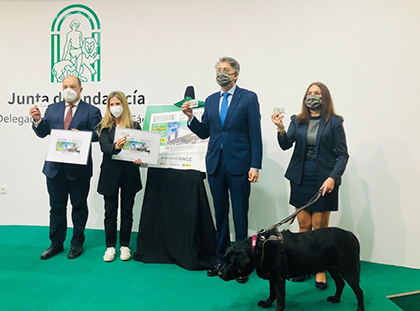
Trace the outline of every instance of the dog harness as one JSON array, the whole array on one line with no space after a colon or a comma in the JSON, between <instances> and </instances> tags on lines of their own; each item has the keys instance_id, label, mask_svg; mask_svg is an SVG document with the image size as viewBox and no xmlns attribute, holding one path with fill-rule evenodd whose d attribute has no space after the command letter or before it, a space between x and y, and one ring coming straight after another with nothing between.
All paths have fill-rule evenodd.
<instances>
[{"instance_id":1,"label":"dog harness","mask_svg":"<svg viewBox=\"0 0 420 311\"><path fill-rule=\"evenodd\" d=\"M308 203L300 208L292 214L279 222L266 229L263 229L255 233L252 237L252 244L251 242L252 251L255 256L255 250L257 242L258 236L263 243L262 250L261 265L264 260L264 251L265 243L271 241L280 241L284 246L284 238L282 233L288 226L292 224L295 218L300 212L316 202L322 194L322 192L320 189L308 202ZM262 234L267 233L273 229L278 229L282 225L286 225L282 229L277 231L280 234L276 235L270 235L267 240ZM286 278L289 279L289 273L288 264L285 251L283 251L283 255L285 262L286 268Z\"/></svg>"},{"instance_id":2,"label":"dog harness","mask_svg":"<svg viewBox=\"0 0 420 311\"><path fill-rule=\"evenodd\" d=\"M284 250L284 238L283 234L279 231L279 235L270 235L267 239L263 236L261 236L261 233L265 230L260 230L262 231L258 232L252 236L252 241L251 245L252 247L252 251L255 255L255 250L257 242L258 236L263 243L262 248L261 262L261 266L263 264L264 258L265 243L272 241L280 241L283 245L283 256L285 264L285 277L286 279L290 279L289 274L288 262L287 260L286 253Z\"/></svg>"}]
</instances>

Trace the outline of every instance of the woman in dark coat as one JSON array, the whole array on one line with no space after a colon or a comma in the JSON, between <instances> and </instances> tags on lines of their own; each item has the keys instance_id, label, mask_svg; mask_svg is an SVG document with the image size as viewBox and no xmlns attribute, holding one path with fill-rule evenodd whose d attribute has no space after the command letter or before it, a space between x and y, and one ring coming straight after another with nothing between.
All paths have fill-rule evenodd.
<instances>
[{"instance_id":1,"label":"woman in dark coat","mask_svg":"<svg viewBox=\"0 0 420 311\"><path fill-rule=\"evenodd\" d=\"M136 193L142 189L139 166L142 163L140 158L133 162L112 159L112 155L120 153L126 142L126 136L118 138L114 144L115 128L117 127L137 129L141 129L139 124L133 120L127 101L126 96L121 91L114 91L109 94L107 100L105 116L98 126L99 143L103 156L98 186L98 192L104 196L105 206L105 217L104 222L106 238L106 245L107 249L104 256L104 261L109 262L114 260L116 253L117 229L118 196L120 191L121 220L120 233L120 256L121 260L129 260L131 257L131 251L129 247L131 233L133 220L133 209Z\"/></svg>"},{"instance_id":2,"label":"woman in dark coat","mask_svg":"<svg viewBox=\"0 0 420 311\"><path fill-rule=\"evenodd\" d=\"M290 182L291 189L290 204L297 209L304 205L321 189L322 195L317 202L298 214L299 230L305 232L314 229L329 227L330 212L338 210L338 192L341 181L341 177L346 167L349 156L347 150L346 138L343 126L343 118L335 113L332 99L328 89L323 83L317 82L311 84L308 88L303 99L301 112L298 116L293 115L287 133L283 121L284 115L277 112L272 115L272 122L277 126L278 132L277 136L280 147L285 151L295 145L294 151L285 175ZM325 272L319 272L316 277L316 287L322 290L327 288ZM305 277L295 279L301 282Z\"/></svg>"}]
</instances>

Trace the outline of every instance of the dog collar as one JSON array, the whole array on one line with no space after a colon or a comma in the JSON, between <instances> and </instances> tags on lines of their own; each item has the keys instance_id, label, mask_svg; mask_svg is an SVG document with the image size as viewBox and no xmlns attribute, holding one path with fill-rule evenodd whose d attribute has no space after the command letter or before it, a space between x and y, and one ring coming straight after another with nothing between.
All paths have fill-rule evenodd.
<instances>
[{"instance_id":1,"label":"dog collar","mask_svg":"<svg viewBox=\"0 0 420 311\"><path fill-rule=\"evenodd\" d=\"M252 237L252 251L254 251L256 246L257 240L257 234L254 234Z\"/></svg>"}]
</instances>

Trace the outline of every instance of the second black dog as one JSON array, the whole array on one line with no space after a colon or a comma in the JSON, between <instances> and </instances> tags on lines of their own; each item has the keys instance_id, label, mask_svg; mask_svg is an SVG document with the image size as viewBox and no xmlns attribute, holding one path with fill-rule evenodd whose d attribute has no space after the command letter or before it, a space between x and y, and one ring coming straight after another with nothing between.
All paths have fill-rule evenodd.
<instances>
[{"instance_id":1,"label":"second black dog","mask_svg":"<svg viewBox=\"0 0 420 311\"><path fill-rule=\"evenodd\" d=\"M358 304L357 311L364 311L364 300L363 293L359 285L360 273L360 248L358 240L351 232L336 228L324 228L308 232L300 233L294 233L287 231L280 233L276 230L258 234L254 238L255 246L253 246L252 238L237 242L227 249L223 266L218 275L225 281L232 280L240 276L248 276L255 268L259 277L269 280L270 286L270 293L268 299L258 302L259 307L268 308L277 299L277 305L276 311L282 311L285 306L285 280L292 278L324 271L328 271L336 283L336 294L327 298L328 302L339 303L345 283L343 279L349 284L356 296Z\"/></svg>"}]
</instances>

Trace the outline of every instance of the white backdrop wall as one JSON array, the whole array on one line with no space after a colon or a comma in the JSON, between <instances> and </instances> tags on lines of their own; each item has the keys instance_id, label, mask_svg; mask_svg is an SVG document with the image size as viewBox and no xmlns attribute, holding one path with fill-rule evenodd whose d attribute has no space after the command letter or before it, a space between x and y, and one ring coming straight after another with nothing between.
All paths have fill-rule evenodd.
<instances>
[{"instance_id":1,"label":"white backdrop wall","mask_svg":"<svg viewBox=\"0 0 420 311\"><path fill-rule=\"evenodd\" d=\"M339 212L332 214L331 225L351 230L360 238L362 249L362 260L420 268L420 234L417 228L420 211L419 207L420 147L416 126L420 60L420 2L406 0L336 1L332 0L200 1L123 1L82 1L98 15L101 25L101 82L85 82L83 94L93 96L117 89L129 94L145 95L145 104L130 105L134 114L144 116L146 105L166 105L181 100L187 85L194 85L198 100L219 89L215 82L214 64L220 56L228 55L237 59L242 67L238 85L255 91L259 96L261 107L264 149L263 169L260 174L260 182L252 186L250 217L250 232L266 227L289 215L294 210L288 205L289 185L283 176L292 152L280 151L276 138L276 131L269 118L274 106L288 107L287 118L299 111L304 92L311 82L322 81L330 88L338 114L344 115L350 158L341 188ZM7 194L0 194L0 225L48 225L48 199L44 176L41 171L49 140L36 138L27 119L31 103L11 104L13 93L21 95L47 95L51 99L60 92L61 85L50 81L51 47L51 25L58 12L72 3L68 1L0 1L1 74L0 81L0 185L7 188ZM90 213L87 227L103 229L103 199L96 191L101 155L98 145L93 144L94 171L89 199ZM138 229L143 191L136 197L134 230ZM142 168L142 178L145 183L147 171Z\"/></svg>"}]
</instances>

